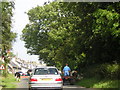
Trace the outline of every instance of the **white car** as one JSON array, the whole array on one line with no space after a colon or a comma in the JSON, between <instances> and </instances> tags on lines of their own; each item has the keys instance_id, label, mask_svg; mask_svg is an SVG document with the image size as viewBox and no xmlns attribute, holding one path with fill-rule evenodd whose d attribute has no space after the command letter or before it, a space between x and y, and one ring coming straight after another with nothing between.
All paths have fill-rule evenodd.
<instances>
[{"instance_id":1,"label":"white car","mask_svg":"<svg viewBox=\"0 0 120 90\"><path fill-rule=\"evenodd\" d=\"M38 67L34 69L33 70L29 80L29 89L57 89L62 90L63 86L63 83L60 73L59 73L57 68L52 66L46 66L42 67Z\"/></svg>"}]
</instances>

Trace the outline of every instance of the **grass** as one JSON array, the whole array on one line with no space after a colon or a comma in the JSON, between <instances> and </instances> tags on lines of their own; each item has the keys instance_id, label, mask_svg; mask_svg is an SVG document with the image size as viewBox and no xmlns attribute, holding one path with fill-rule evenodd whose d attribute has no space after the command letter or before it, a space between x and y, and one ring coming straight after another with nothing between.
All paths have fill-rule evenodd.
<instances>
[{"instance_id":1,"label":"grass","mask_svg":"<svg viewBox=\"0 0 120 90\"><path fill-rule=\"evenodd\" d=\"M4 88L16 88L16 83L19 81L16 81L16 80L12 74L9 74L8 77L4 78L6 77L0 77L2 81L1 82L0 84L4 86Z\"/></svg>"},{"instance_id":2,"label":"grass","mask_svg":"<svg viewBox=\"0 0 120 90\"><path fill-rule=\"evenodd\" d=\"M120 83L120 81L116 80L105 80L101 81L99 83L95 84L94 84L93 88L118 88L119 87L118 83Z\"/></svg>"},{"instance_id":3,"label":"grass","mask_svg":"<svg viewBox=\"0 0 120 90\"><path fill-rule=\"evenodd\" d=\"M99 80L95 78L85 78L81 80L76 83L77 85L82 86L88 88L120 88L119 86L120 80Z\"/></svg>"}]
</instances>

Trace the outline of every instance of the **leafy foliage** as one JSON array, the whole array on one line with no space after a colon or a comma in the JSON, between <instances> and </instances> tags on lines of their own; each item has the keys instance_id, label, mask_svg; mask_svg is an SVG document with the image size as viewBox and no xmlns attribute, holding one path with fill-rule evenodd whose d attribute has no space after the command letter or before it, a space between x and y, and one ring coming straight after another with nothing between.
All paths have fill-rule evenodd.
<instances>
[{"instance_id":1,"label":"leafy foliage","mask_svg":"<svg viewBox=\"0 0 120 90\"><path fill-rule=\"evenodd\" d=\"M72 70L73 69L77 69L80 71L82 67L87 67L94 64L115 63L113 62L119 63L120 55L119 56L120 50L120 24L119 26L120 18L120 12L118 8L120 8L120 4L118 3L93 3L91 2L87 3L77 2L79 3L73 2L64 2L60 3L56 2L53 2L49 4L45 4L44 6L36 6L38 7L32 9L27 13L29 17L30 23L26 25L25 29L24 27L22 38L26 42L26 46L28 49L28 53L35 54L39 55L40 59L51 65L56 65L61 68L66 64L64 63L68 63Z\"/></svg>"},{"instance_id":2,"label":"leafy foliage","mask_svg":"<svg viewBox=\"0 0 120 90\"><path fill-rule=\"evenodd\" d=\"M1 54L3 58L4 56L5 66L7 69L7 64L8 64L10 60L7 55L7 51L9 51L12 47L12 43L16 36L16 33L13 33L11 30L12 25L11 27L12 20L13 19L11 19L13 15L12 9L14 8L14 2L1 2L0 0L0 47L1 51L0 56ZM3 70L5 71L5 77L7 74L6 75L7 71L7 70Z\"/></svg>"},{"instance_id":3,"label":"leafy foliage","mask_svg":"<svg viewBox=\"0 0 120 90\"><path fill-rule=\"evenodd\" d=\"M17 35L11 31L11 24L12 22L11 17L13 16L12 11L12 10L14 7L14 3L12 2L0 2L0 6L1 12L0 18L1 22L0 27L1 33L0 31L1 37L0 36L1 43L0 44L0 48L3 48L5 45L6 49L10 49L11 47L11 43L15 37Z\"/></svg>"}]
</instances>

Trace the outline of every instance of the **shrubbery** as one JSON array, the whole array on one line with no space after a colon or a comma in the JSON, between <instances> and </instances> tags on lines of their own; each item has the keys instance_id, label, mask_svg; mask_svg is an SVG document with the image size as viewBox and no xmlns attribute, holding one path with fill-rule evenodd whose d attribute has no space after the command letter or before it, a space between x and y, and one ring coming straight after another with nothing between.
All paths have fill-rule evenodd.
<instances>
[{"instance_id":1,"label":"shrubbery","mask_svg":"<svg viewBox=\"0 0 120 90\"><path fill-rule=\"evenodd\" d=\"M102 78L116 79L118 79L119 69L119 65L117 64L102 64L100 67L98 72Z\"/></svg>"},{"instance_id":2,"label":"shrubbery","mask_svg":"<svg viewBox=\"0 0 120 90\"><path fill-rule=\"evenodd\" d=\"M107 63L103 64L91 64L91 66L86 65L83 70L82 68L80 73L84 74L83 75L82 77L84 77L79 81L77 82L77 86L78 85L89 88L115 88L115 89L116 90L116 88L120 88L119 87L120 79L118 76L120 72L119 64L110 64Z\"/></svg>"},{"instance_id":3,"label":"shrubbery","mask_svg":"<svg viewBox=\"0 0 120 90\"><path fill-rule=\"evenodd\" d=\"M98 64L94 65L88 66L81 70L82 72L80 73L83 73L84 77L89 77L87 78L92 77L97 77L99 79L119 79L118 74L119 76L120 71L119 70L119 64L109 64L105 63L107 64L103 64L97 65Z\"/></svg>"}]
</instances>

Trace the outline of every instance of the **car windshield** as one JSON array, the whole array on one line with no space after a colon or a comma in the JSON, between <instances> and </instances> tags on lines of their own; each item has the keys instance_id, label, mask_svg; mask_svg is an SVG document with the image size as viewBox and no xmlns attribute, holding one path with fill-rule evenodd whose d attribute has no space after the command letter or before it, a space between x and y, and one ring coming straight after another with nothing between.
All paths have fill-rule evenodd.
<instances>
[{"instance_id":1,"label":"car windshield","mask_svg":"<svg viewBox=\"0 0 120 90\"><path fill-rule=\"evenodd\" d=\"M58 73L57 69L55 68L38 68L36 69L35 70L34 75L45 75L52 74L57 75Z\"/></svg>"}]
</instances>

